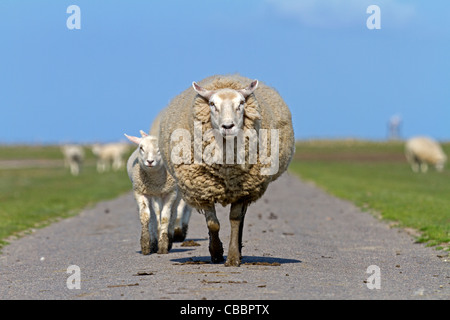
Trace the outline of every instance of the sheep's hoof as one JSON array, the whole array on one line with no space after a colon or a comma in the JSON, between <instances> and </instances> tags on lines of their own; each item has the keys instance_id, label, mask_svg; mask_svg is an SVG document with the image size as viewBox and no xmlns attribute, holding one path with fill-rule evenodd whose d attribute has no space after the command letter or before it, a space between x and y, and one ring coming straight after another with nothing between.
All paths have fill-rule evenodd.
<instances>
[{"instance_id":1,"label":"sheep's hoof","mask_svg":"<svg viewBox=\"0 0 450 320\"><path fill-rule=\"evenodd\" d=\"M224 265L227 267L239 267L241 263L241 260L239 258L231 257L227 257L227 259Z\"/></svg>"},{"instance_id":2,"label":"sheep's hoof","mask_svg":"<svg viewBox=\"0 0 450 320\"><path fill-rule=\"evenodd\" d=\"M220 255L218 256L211 256L211 262L216 264L217 263L221 263L225 260L223 256L224 255Z\"/></svg>"},{"instance_id":3,"label":"sheep's hoof","mask_svg":"<svg viewBox=\"0 0 450 320\"><path fill-rule=\"evenodd\" d=\"M172 241L170 241L169 236L166 234L162 234L158 242L158 249L157 253L160 254L168 254L172 246Z\"/></svg>"},{"instance_id":4,"label":"sheep's hoof","mask_svg":"<svg viewBox=\"0 0 450 320\"><path fill-rule=\"evenodd\" d=\"M173 241L176 242L182 242L186 239L187 231L187 226L183 226L182 228L179 227L175 228L174 233Z\"/></svg>"}]
</instances>

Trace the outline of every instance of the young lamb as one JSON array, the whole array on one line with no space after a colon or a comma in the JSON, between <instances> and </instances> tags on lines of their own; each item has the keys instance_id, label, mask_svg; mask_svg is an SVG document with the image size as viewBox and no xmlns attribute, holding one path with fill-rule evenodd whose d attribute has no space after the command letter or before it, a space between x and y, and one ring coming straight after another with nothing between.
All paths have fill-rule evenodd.
<instances>
[{"instance_id":1,"label":"young lamb","mask_svg":"<svg viewBox=\"0 0 450 320\"><path fill-rule=\"evenodd\" d=\"M125 135L130 141L138 145L137 149L131 155L127 163L127 172L133 186L134 195L138 205L139 214L142 228L140 241L142 253L144 255L156 252L161 254L166 253L171 249L174 233L174 225L176 216L175 209L175 205L179 200L179 194L177 191L175 181L165 168L160 155L157 137L148 135L141 130L141 137L138 137Z\"/></svg>"},{"instance_id":2,"label":"young lamb","mask_svg":"<svg viewBox=\"0 0 450 320\"><path fill-rule=\"evenodd\" d=\"M71 174L75 176L79 175L81 166L84 159L84 151L82 147L78 145L64 145L60 148L64 156L64 161L65 167L69 166Z\"/></svg>"},{"instance_id":3,"label":"young lamb","mask_svg":"<svg viewBox=\"0 0 450 320\"><path fill-rule=\"evenodd\" d=\"M111 162L112 170L116 171L122 168L124 164L124 157L128 150L128 144L119 142L117 143L109 143L101 145L97 144L93 145L92 150L93 154L97 157L97 171L100 173L107 171Z\"/></svg>"},{"instance_id":4,"label":"young lamb","mask_svg":"<svg viewBox=\"0 0 450 320\"><path fill-rule=\"evenodd\" d=\"M244 219L248 205L262 196L270 183L286 171L294 153L295 143L290 111L278 93L272 88L264 84L236 75L231 76L213 76L205 79L198 84L194 82L193 87L186 90L172 100L162 116L159 134L159 145L163 159L168 170L175 179L183 198L187 203L205 214L210 240L209 249L213 263L223 262L223 248L219 236L220 224L216 216L215 204L219 203L223 206L231 204L230 215L231 233L226 266L239 266L241 262L242 238ZM279 147L270 149L270 162L262 154L264 144ZM253 142L260 141L258 158L252 157L255 150ZM243 156L238 149L239 139L244 135L244 140L240 143L245 146ZM211 154L213 149L215 161L208 161L206 154ZM179 148L180 141L189 144L190 148ZM229 160L234 158L245 159L244 163L236 161L231 164ZM177 139L173 137L175 133L184 133ZM183 153L183 162L179 161L179 153ZM198 141L199 132L202 139ZM228 145L225 151L223 145ZM233 146L229 147L231 141Z\"/></svg>"},{"instance_id":5,"label":"young lamb","mask_svg":"<svg viewBox=\"0 0 450 320\"><path fill-rule=\"evenodd\" d=\"M419 172L419 170L424 173L428 171L428 164L434 165L437 171L442 171L444 167L447 157L443 151L440 145L434 140L430 138L424 137L415 137L410 139L406 142L405 149L405 155L412 168L413 172Z\"/></svg>"},{"instance_id":6,"label":"young lamb","mask_svg":"<svg viewBox=\"0 0 450 320\"><path fill-rule=\"evenodd\" d=\"M192 211L192 207L188 205L180 195L178 203L176 206L177 215L174 228L174 237L173 242L180 242L184 241L187 235L188 227L189 222ZM159 135L160 124L162 116L165 110L164 108L157 116L153 121L149 131L150 135L157 136Z\"/></svg>"}]
</instances>

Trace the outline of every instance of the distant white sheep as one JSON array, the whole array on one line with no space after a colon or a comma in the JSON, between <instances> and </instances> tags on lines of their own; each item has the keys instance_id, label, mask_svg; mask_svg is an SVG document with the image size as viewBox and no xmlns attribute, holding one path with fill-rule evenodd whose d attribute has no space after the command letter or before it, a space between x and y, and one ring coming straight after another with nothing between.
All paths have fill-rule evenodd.
<instances>
[{"instance_id":1,"label":"distant white sheep","mask_svg":"<svg viewBox=\"0 0 450 320\"><path fill-rule=\"evenodd\" d=\"M418 172L420 171L424 173L428 171L428 165L434 165L437 171L442 171L444 167L447 157L443 151L440 145L434 140L430 138L424 137L415 137L410 139L406 142L405 149L405 155L407 160L410 164L413 171Z\"/></svg>"},{"instance_id":2,"label":"distant white sheep","mask_svg":"<svg viewBox=\"0 0 450 320\"><path fill-rule=\"evenodd\" d=\"M141 249L143 255L155 252L162 253L168 253L172 245L174 234L174 225L176 217L175 208L180 199L174 179L165 169L158 147L158 138L141 131L141 137L124 135L132 142L138 144L137 148L128 159L127 166L127 172L133 186L134 195L138 205L139 213L141 224Z\"/></svg>"},{"instance_id":3,"label":"distant white sheep","mask_svg":"<svg viewBox=\"0 0 450 320\"><path fill-rule=\"evenodd\" d=\"M100 145L102 144L93 144L92 149L93 154L97 157L97 172L102 173L109 170L110 165L114 171L121 169L125 164L124 158L129 149L128 144L120 142L118 143L111 143Z\"/></svg>"},{"instance_id":4,"label":"distant white sheep","mask_svg":"<svg viewBox=\"0 0 450 320\"><path fill-rule=\"evenodd\" d=\"M78 145L63 145L62 147L61 145L61 150L64 156L64 163L65 167L69 166L71 174L75 176L79 175L82 163L84 159L84 151L82 147Z\"/></svg>"}]
</instances>

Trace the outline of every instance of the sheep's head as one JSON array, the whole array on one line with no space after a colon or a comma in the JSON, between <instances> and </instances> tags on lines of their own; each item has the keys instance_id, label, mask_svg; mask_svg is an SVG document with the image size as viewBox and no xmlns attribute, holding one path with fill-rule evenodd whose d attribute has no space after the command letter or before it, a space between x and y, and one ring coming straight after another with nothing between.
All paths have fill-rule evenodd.
<instances>
[{"instance_id":1,"label":"sheep's head","mask_svg":"<svg viewBox=\"0 0 450 320\"><path fill-rule=\"evenodd\" d=\"M211 122L213 129L217 129L223 137L232 136L230 137L236 136L243 127L245 107L247 97L258 87L258 80L254 80L248 87L238 90L227 88L215 90L208 90L201 87L195 82L193 82L193 88L200 96L207 100L211 109Z\"/></svg>"},{"instance_id":2,"label":"sheep's head","mask_svg":"<svg viewBox=\"0 0 450 320\"><path fill-rule=\"evenodd\" d=\"M149 169L154 168L160 168L163 164L162 157L161 157L158 145L158 141L157 137L153 136L147 134L141 130L141 137L129 136L125 134L126 137L132 142L139 145L139 155L138 159L140 164L143 168Z\"/></svg>"}]
</instances>

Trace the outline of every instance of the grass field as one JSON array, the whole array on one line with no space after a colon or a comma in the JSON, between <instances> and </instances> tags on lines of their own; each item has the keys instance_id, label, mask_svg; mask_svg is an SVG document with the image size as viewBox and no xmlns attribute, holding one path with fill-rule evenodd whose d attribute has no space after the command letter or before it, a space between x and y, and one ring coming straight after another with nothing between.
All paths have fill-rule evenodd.
<instances>
[{"instance_id":1,"label":"grass field","mask_svg":"<svg viewBox=\"0 0 450 320\"><path fill-rule=\"evenodd\" d=\"M350 141L309 141L298 142L296 154L289 170L306 180L311 181L330 193L353 202L364 210L368 210L394 222L398 226L411 228L420 231L421 235L417 240L448 250L450 239L450 168L446 168L441 174L430 168L427 174L416 174L411 171L403 155L403 143L397 142L381 143ZM125 170L98 174L95 169L95 159L90 151L86 149L86 162L79 176L73 177L63 165L62 155L58 146L0 146L0 248L6 238L38 226L43 226L56 219L76 214L82 209L99 201L113 198L132 189ZM450 156L450 144L446 144L443 149ZM19 163L17 167L11 167L11 163ZM1 168L6 163L10 166Z\"/></svg>"},{"instance_id":2,"label":"grass field","mask_svg":"<svg viewBox=\"0 0 450 320\"><path fill-rule=\"evenodd\" d=\"M450 170L447 166L443 173L436 172L432 166L426 174L413 173L406 161L403 152L403 142L386 142L382 143L357 141L309 141L297 142L296 149L296 154L291 165L290 170L304 179L311 181L328 192L338 197L349 200L362 208L393 222L400 227L405 227L420 231L417 241L448 250L450 239ZM444 144L444 151L450 156L450 144Z\"/></svg>"},{"instance_id":3,"label":"grass field","mask_svg":"<svg viewBox=\"0 0 450 320\"><path fill-rule=\"evenodd\" d=\"M64 167L62 154L58 146L1 146L0 152L0 246L6 244L4 240L8 237L36 227L45 225L56 219L76 214L84 208L102 200L113 198L132 189L125 169L115 172L111 171L101 174L96 172L94 155L86 148L86 161L79 176L70 176L69 169Z\"/></svg>"}]
</instances>

